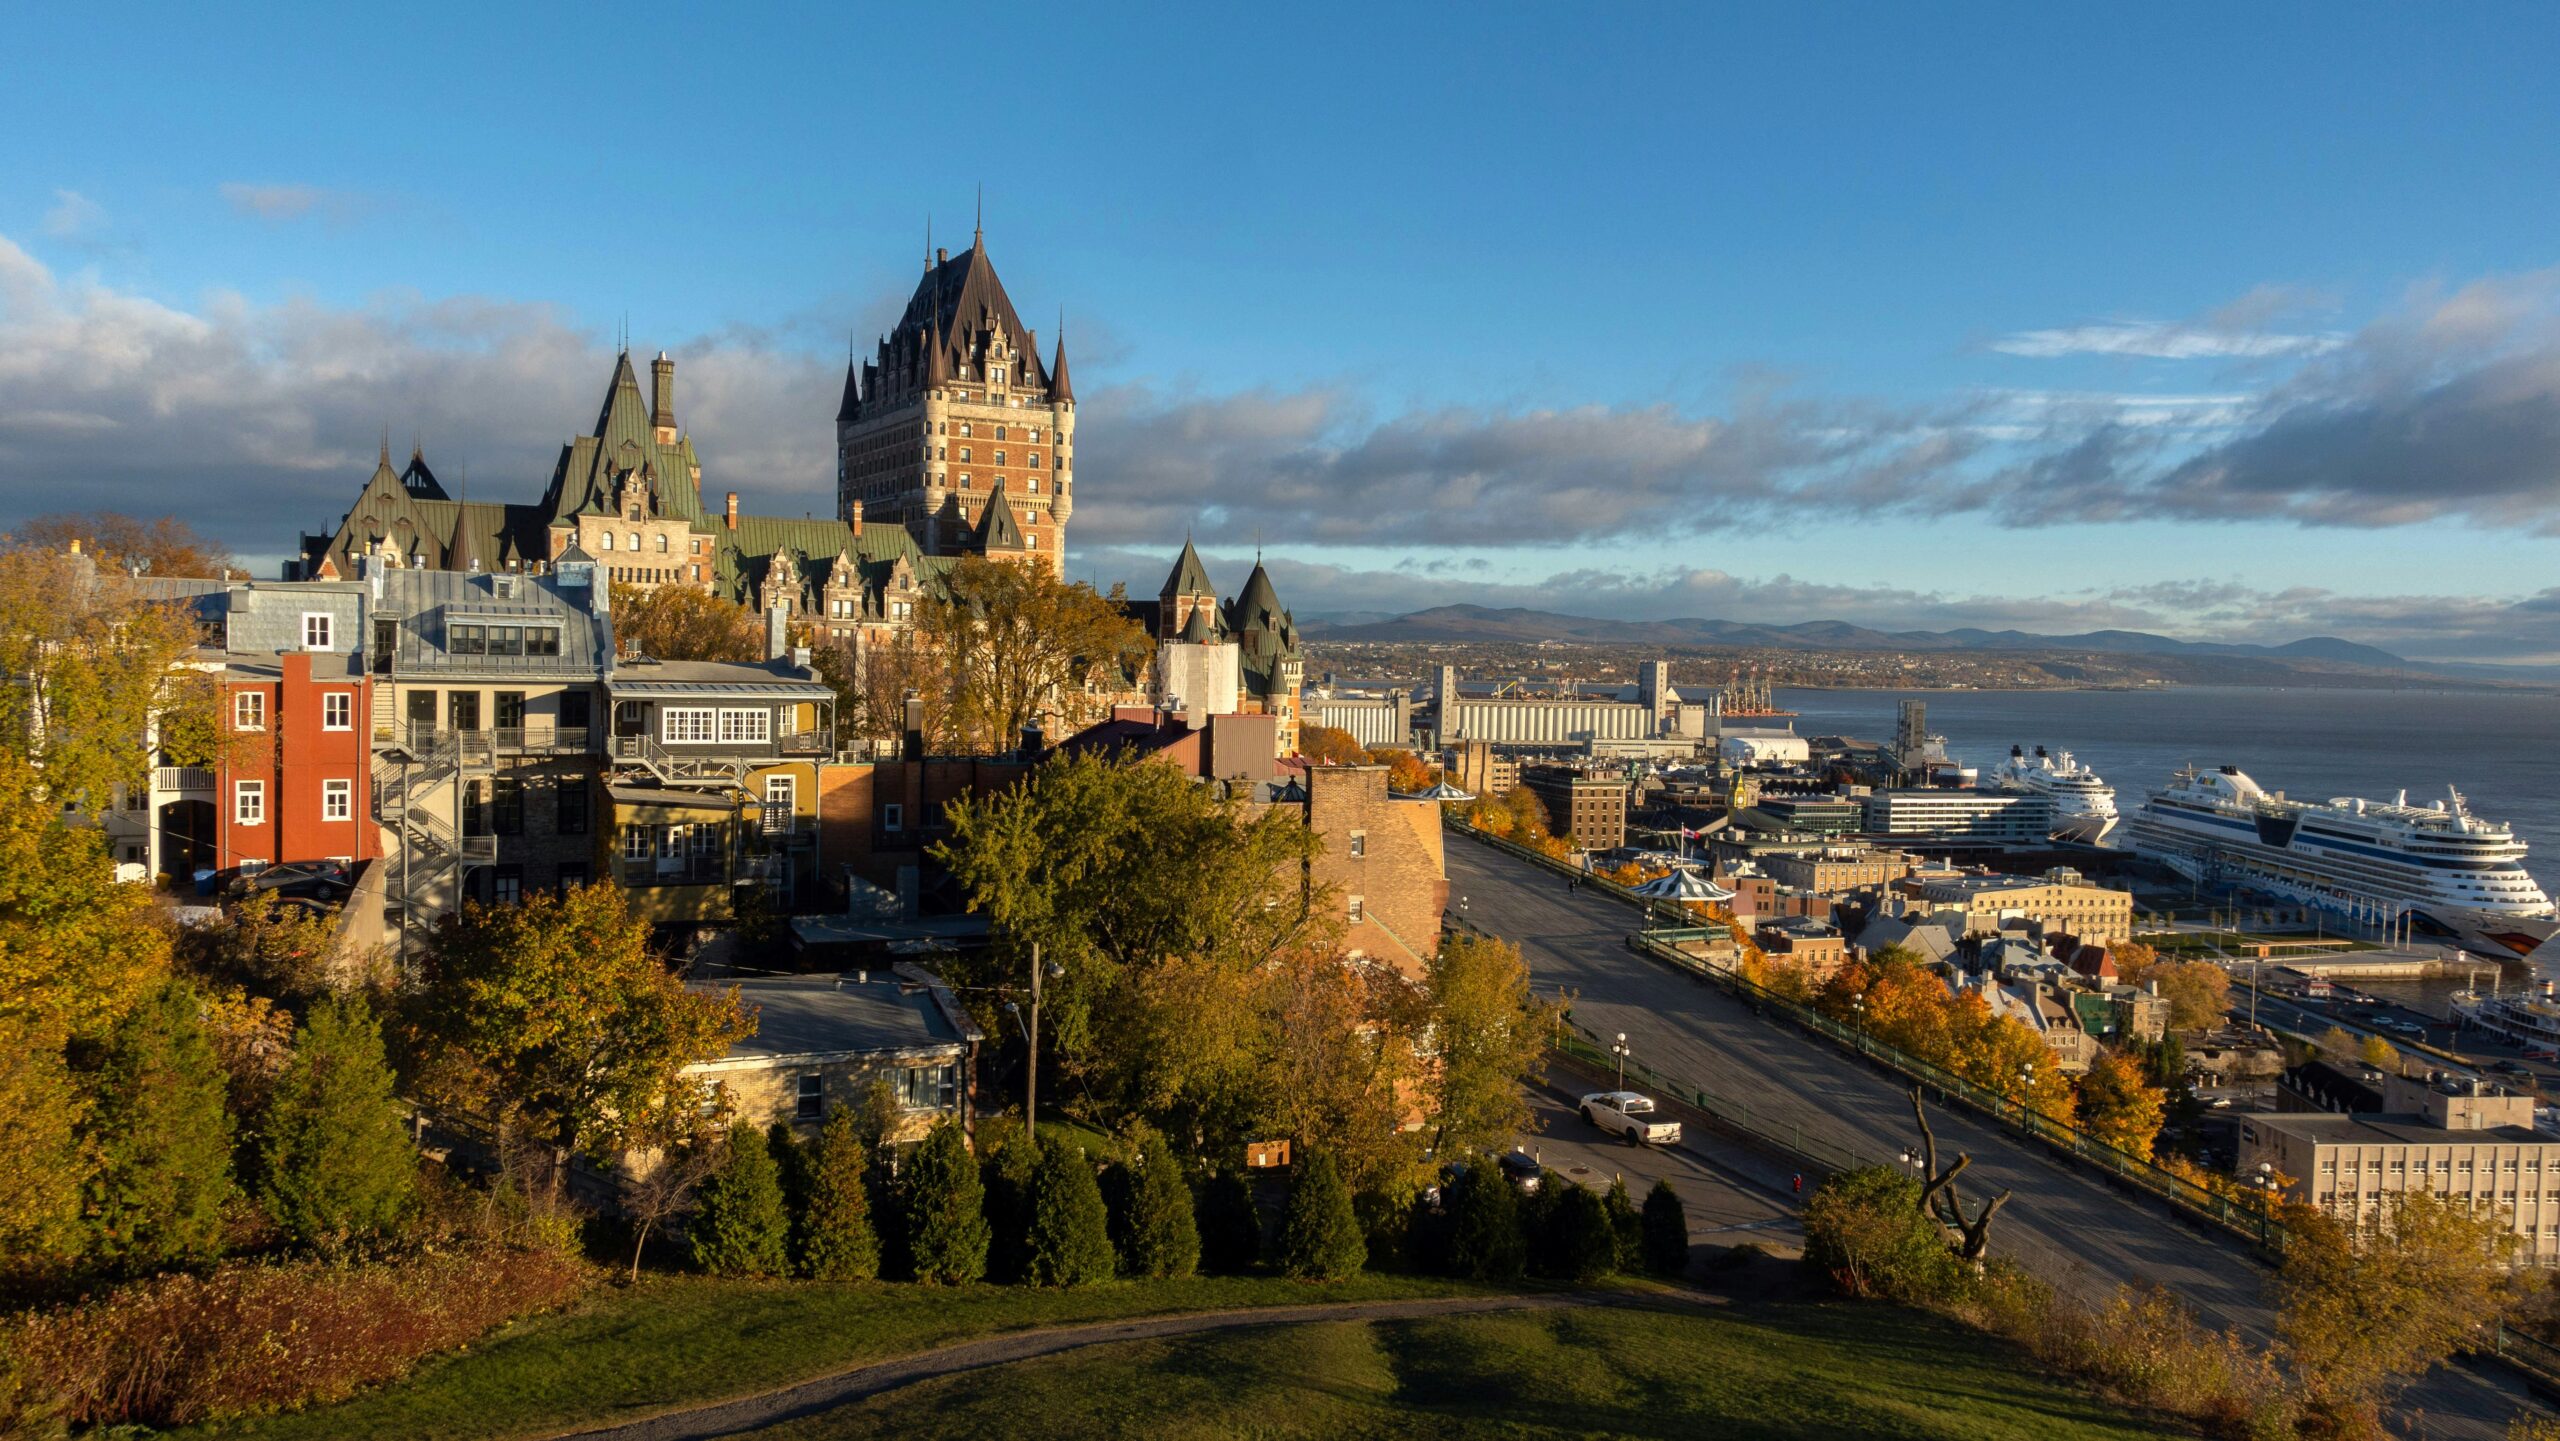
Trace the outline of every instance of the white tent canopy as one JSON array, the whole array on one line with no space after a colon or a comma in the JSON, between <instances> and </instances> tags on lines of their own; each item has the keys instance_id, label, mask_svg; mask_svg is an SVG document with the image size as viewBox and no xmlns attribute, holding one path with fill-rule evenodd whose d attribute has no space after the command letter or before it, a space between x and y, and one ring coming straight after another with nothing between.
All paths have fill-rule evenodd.
<instances>
[{"instance_id":1,"label":"white tent canopy","mask_svg":"<svg viewBox=\"0 0 2560 1441\"><path fill-rule=\"evenodd\" d=\"M1632 894L1649 899L1665 899L1681 902L1718 903L1732 899L1736 894L1707 880L1694 868L1675 868L1670 873L1635 888Z\"/></svg>"}]
</instances>

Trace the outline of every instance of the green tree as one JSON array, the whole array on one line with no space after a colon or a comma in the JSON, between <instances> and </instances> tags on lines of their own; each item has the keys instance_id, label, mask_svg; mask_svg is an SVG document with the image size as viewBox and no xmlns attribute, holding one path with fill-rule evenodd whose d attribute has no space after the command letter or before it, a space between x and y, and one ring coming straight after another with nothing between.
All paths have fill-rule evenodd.
<instances>
[{"instance_id":1,"label":"green tree","mask_svg":"<svg viewBox=\"0 0 2560 1441\"><path fill-rule=\"evenodd\" d=\"M808 1149L801 1144L790 1122L778 1120L769 1125L765 1133L767 1147L773 1158L790 1237L796 1237L804 1224L809 1193L811 1158Z\"/></svg>"},{"instance_id":2,"label":"green tree","mask_svg":"<svg viewBox=\"0 0 2560 1441\"><path fill-rule=\"evenodd\" d=\"M990 1231L983 1209L983 1190L978 1170L956 1121L938 1120L909 1160L901 1184L908 1257L917 1280L932 1284L962 1284L978 1280L985 1274Z\"/></svg>"},{"instance_id":3,"label":"green tree","mask_svg":"<svg viewBox=\"0 0 2560 1441\"><path fill-rule=\"evenodd\" d=\"M85 1163L77 1140L85 1108L66 1066L61 1046L50 1043L25 1020L0 1017L0 1155L9 1159L0 1169L0 1288L27 1271L41 1271L75 1258L84 1243L80 1222Z\"/></svg>"},{"instance_id":4,"label":"green tree","mask_svg":"<svg viewBox=\"0 0 2560 1441\"><path fill-rule=\"evenodd\" d=\"M2484 1323L2501 1315L2516 1299L2524 1283L2507 1265L2517 1241L2503 1212L2474 1213L2460 1201L2421 1191L2386 1192L2371 1232L2360 1237L2326 1212L2299 1206L2287 1214L2288 1238L2276 1283L2278 1349L2301 1379L2312 1404L2339 1424L2335 1435L2373 1428L2376 1408L2396 1389L2475 1341Z\"/></svg>"},{"instance_id":5,"label":"green tree","mask_svg":"<svg viewBox=\"0 0 2560 1441\"><path fill-rule=\"evenodd\" d=\"M1620 1272L1633 1273L1644 1268L1642 1215L1633 1202L1623 1175L1614 1176L1603 1200L1615 1243L1614 1269Z\"/></svg>"},{"instance_id":6,"label":"green tree","mask_svg":"<svg viewBox=\"0 0 2560 1441\"><path fill-rule=\"evenodd\" d=\"M1172 1152L1161 1136L1150 1133L1141 1141L1132 1173L1126 1181L1127 1204L1121 1228L1122 1261L1128 1274L1141 1278L1181 1278L1191 1276L1201 1261L1202 1241L1195 1221L1193 1195Z\"/></svg>"},{"instance_id":7,"label":"green tree","mask_svg":"<svg viewBox=\"0 0 2560 1441\"><path fill-rule=\"evenodd\" d=\"M704 1270L719 1276L774 1276L786 1274L788 1225L777 1167L765 1136L744 1121L731 1125L724 1160L702 1187L688 1228L693 1258Z\"/></svg>"},{"instance_id":8,"label":"green tree","mask_svg":"<svg viewBox=\"0 0 2560 1441\"><path fill-rule=\"evenodd\" d=\"M222 1251L221 1211L235 1193L231 1165L233 1122L225 1106L225 1078L199 1023L196 993L182 982L171 982L118 1023L93 1076L86 1140L98 1163L87 1186L86 1209L92 1255L128 1273L211 1259Z\"/></svg>"},{"instance_id":9,"label":"green tree","mask_svg":"<svg viewBox=\"0 0 2560 1441\"><path fill-rule=\"evenodd\" d=\"M416 1198L418 1157L409 1139L379 1026L365 1001L325 998L315 1004L295 1038L292 1057L266 1108L260 1141L259 1200L268 1214L296 1243L334 1254L360 1238L389 1234L408 1214Z\"/></svg>"},{"instance_id":10,"label":"green tree","mask_svg":"<svg viewBox=\"0 0 2560 1441\"><path fill-rule=\"evenodd\" d=\"M444 1048L460 1063L462 1099L487 1102L554 1148L555 1176L582 1149L604 1155L661 1130L665 1117L699 1110L707 1093L686 1067L717 1058L755 1027L734 996L691 992L650 948L648 923L631 914L617 887L595 884L556 898L538 891L506 906L467 905L443 922L408 998L411 1022L432 1047Z\"/></svg>"},{"instance_id":11,"label":"green tree","mask_svg":"<svg viewBox=\"0 0 2560 1441\"><path fill-rule=\"evenodd\" d=\"M933 850L995 926L996 946L951 968L950 979L973 987L1020 987L1029 975L1031 938L1040 939L1044 963L1058 967L1043 996L1043 1080L1091 1093L1107 1110L1145 1118L1201 1155L1242 1146L1263 1102L1260 1065L1268 1050L1264 963L1287 946L1319 938L1318 914L1303 875L1316 844L1310 829L1283 807L1252 815L1219 788L1201 786L1174 766L1091 755L1053 758L1025 782L985 798L955 802L945 811L952 837Z\"/></svg>"},{"instance_id":12,"label":"green tree","mask_svg":"<svg viewBox=\"0 0 2560 1441\"><path fill-rule=\"evenodd\" d=\"M1491 938L1455 933L1445 940L1429 971L1434 1047L1438 1066L1432 1082L1435 1154L1469 1154L1498 1147L1525 1128L1529 1117L1523 1080L1536 1072L1557 1028L1554 1009L1535 998L1526 967L1516 946Z\"/></svg>"},{"instance_id":13,"label":"green tree","mask_svg":"<svg viewBox=\"0 0 2560 1441\"><path fill-rule=\"evenodd\" d=\"M2079 1082L2079 1114L2083 1128L2106 1143L2147 1161L2163 1122L2165 1097L2159 1089L2147 1083L2136 1064L2111 1052L2102 1052Z\"/></svg>"},{"instance_id":14,"label":"green tree","mask_svg":"<svg viewBox=\"0 0 2560 1441\"><path fill-rule=\"evenodd\" d=\"M1261 1259L1262 1223L1249 1179L1233 1168L1223 1168L1204 1182L1196 1211L1201 1243L1201 1263L1207 1270L1234 1275L1251 1270Z\"/></svg>"},{"instance_id":15,"label":"green tree","mask_svg":"<svg viewBox=\"0 0 2560 1441\"><path fill-rule=\"evenodd\" d=\"M1014 1129L982 1156L980 1166L984 1211L990 1230L986 1278L1001 1284L1025 1281L1030 1263L1034 1184L1039 1158L1038 1148L1018 1129Z\"/></svg>"},{"instance_id":16,"label":"green tree","mask_svg":"<svg viewBox=\"0 0 2560 1441\"><path fill-rule=\"evenodd\" d=\"M1616 1268L1617 1237L1604 1202L1583 1186L1569 1183L1555 1184L1555 1189L1542 1230L1541 1273L1559 1279L1585 1283L1612 1273Z\"/></svg>"},{"instance_id":17,"label":"green tree","mask_svg":"<svg viewBox=\"0 0 2560 1441\"><path fill-rule=\"evenodd\" d=\"M1334 1282L1360 1273L1367 1261L1367 1243L1353 1206L1351 1194L1331 1156L1320 1152L1300 1158L1282 1218L1279 1262L1282 1270L1293 1278Z\"/></svg>"},{"instance_id":18,"label":"green tree","mask_svg":"<svg viewBox=\"0 0 2560 1441\"><path fill-rule=\"evenodd\" d=\"M1655 1275L1676 1276L1686 1272L1689 1259L1689 1239L1685 1206L1668 1180L1657 1180L1649 1192L1641 1213L1643 1269Z\"/></svg>"},{"instance_id":19,"label":"green tree","mask_svg":"<svg viewBox=\"0 0 2560 1441\"><path fill-rule=\"evenodd\" d=\"M101 829L66 817L42 775L26 756L0 744L0 1018L26 1022L30 1035L58 1049L64 1039L96 1040L161 984L167 973L169 941L146 886L113 882L114 867ZM11 688L0 673L0 700Z\"/></svg>"},{"instance_id":20,"label":"green tree","mask_svg":"<svg viewBox=\"0 0 2560 1441\"><path fill-rule=\"evenodd\" d=\"M1033 1285L1069 1287L1093 1284L1113 1277L1116 1260L1109 1236L1109 1217L1093 1167L1077 1142L1054 1138L1041 1144L1032 1181L1031 1222L1025 1280Z\"/></svg>"},{"instance_id":21,"label":"green tree","mask_svg":"<svg viewBox=\"0 0 2560 1441\"><path fill-rule=\"evenodd\" d=\"M800 1273L822 1281L869 1280L879 1274L880 1258L868 1197L869 1158L851 1109L841 1106L830 1109L813 1152L806 1208L799 1226L797 1263Z\"/></svg>"},{"instance_id":22,"label":"green tree","mask_svg":"<svg viewBox=\"0 0 2560 1441\"><path fill-rule=\"evenodd\" d=\"M1519 1198L1490 1155L1480 1155L1444 1189L1447 1218L1444 1263L1450 1274L1466 1279L1493 1282L1517 1280L1526 1269L1527 1251Z\"/></svg>"},{"instance_id":23,"label":"green tree","mask_svg":"<svg viewBox=\"0 0 2560 1441\"><path fill-rule=\"evenodd\" d=\"M1845 1294L1911 1302L1943 1298L1956 1277L1956 1261L1941 1225L1922 1211L1920 1182L1892 1167L1871 1166L1834 1174L1818 1186L1804 1207L1805 1265L1828 1279Z\"/></svg>"}]
</instances>

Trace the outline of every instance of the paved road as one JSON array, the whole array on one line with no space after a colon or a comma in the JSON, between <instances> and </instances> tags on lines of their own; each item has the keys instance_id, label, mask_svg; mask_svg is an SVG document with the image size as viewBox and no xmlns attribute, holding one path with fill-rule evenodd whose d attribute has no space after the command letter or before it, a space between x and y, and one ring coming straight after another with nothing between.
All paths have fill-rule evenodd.
<instances>
[{"instance_id":1,"label":"paved road","mask_svg":"<svg viewBox=\"0 0 2560 1441\"><path fill-rule=\"evenodd\" d=\"M1474 924L1520 945L1539 990L1570 990L1575 1020L1597 1035L1625 1032L1636 1057L1704 1089L1797 1124L1807 1137L1887 1165L1918 1141L1904 1084L1823 1041L1761 1016L1718 989L1626 950L1633 911L1593 891L1570 892L1555 874L1453 835L1447 860L1456 907ZM1969 1205L1999 1187L2015 1193L1994 1226L1993 1247L2065 1292L2099 1298L2123 1283L2158 1283L2178 1295L2211 1327L2235 1329L2263 1344L2273 1319L2262 1295L2264 1269L2244 1247L2191 1224L2162 1204L2116 1188L1960 1111L1933 1108L1931 1120L1942 1148L1974 1156L1963 1185ZM2498 1439L2526 1393L2507 1372L2466 1367L2443 1368L2406 1394L2404 1409L2424 1412L2427 1436Z\"/></svg>"},{"instance_id":2,"label":"paved road","mask_svg":"<svg viewBox=\"0 0 2560 1441\"><path fill-rule=\"evenodd\" d=\"M1021 1332L958 1344L872 1364L784 1389L570 1435L569 1441L698 1441L740 1434L827 1411L936 1377L1013 1363L1091 1346L1252 1327L1347 1320L1386 1321L1458 1314L1641 1303L1629 1297L1599 1291L1302 1305L1130 1319Z\"/></svg>"},{"instance_id":3,"label":"paved road","mask_svg":"<svg viewBox=\"0 0 2560 1441\"><path fill-rule=\"evenodd\" d=\"M1633 1201L1640 1206L1656 1180L1668 1180L1683 1201L1692 1245L1728 1246L1754 1241L1787 1253L1801 1248L1801 1234L1788 1167L1718 1136L1675 1107L1673 1118L1684 1120L1683 1141L1673 1147L1636 1147L1598 1131L1582 1119L1575 1105L1580 1095L1614 1086L1558 1065L1529 1095L1539 1128L1519 1142L1549 1169L1596 1192L1605 1192L1613 1179L1624 1177Z\"/></svg>"}]
</instances>

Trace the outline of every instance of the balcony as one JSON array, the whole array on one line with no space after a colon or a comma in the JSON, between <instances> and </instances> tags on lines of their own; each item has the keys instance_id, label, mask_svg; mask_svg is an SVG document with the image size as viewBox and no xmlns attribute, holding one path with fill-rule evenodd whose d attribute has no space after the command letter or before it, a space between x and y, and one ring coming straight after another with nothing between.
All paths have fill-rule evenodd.
<instances>
[{"instance_id":1,"label":"balcony","mask_svg":"<svg viewBox=\"0 0 2560 1441\"><path fill-rule=\"evenodd\" d=\"M496 752L503 754L536 755L581 755L588 754L592 732L588 727L519 727L499 727L487 733L490 743Z\"/></svg>"},{"instance_id":2,"label":"balcony","mask_svg":"<svg viewBox=\"0 0 2560 1441\"><path fill-rule=\"evenodd\" d=\"M153 787L154 793L186 795L193 793L209 797L215 789L214 773L209 768L161 766L153 769Z\"/></svg>"},{"instance_id":3,"label":"balcony","mask_svg":"<svg viewBox=\"0 0 2560 1441\"><path fill-rule=\"evenodd\" d=\"M639 887L712 884L725 882L729 877L725 857L718 854L702 854L679 857L659 857L619 860L616 867L617 878L624 886Z\"/></svg>"}]
</instances>

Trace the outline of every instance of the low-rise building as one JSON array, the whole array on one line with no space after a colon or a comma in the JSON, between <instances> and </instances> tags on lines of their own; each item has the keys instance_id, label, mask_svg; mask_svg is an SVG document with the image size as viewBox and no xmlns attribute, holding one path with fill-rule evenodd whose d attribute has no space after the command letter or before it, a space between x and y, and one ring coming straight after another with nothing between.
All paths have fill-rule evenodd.
<instances>
[{"instance_id":1,"label":"low-rise building","mask_svg":"<svg viewBox=\"0 0 2560 1441\"><path fill-rule=\"evenodd\" d=\"M1893 882L1891 891L1903 900L1907 911L1923 914L1954 912L1963 915L1966 935L1993 935L2021 923L2032 923L2052 932L2070 933L2084 943L2110 944L2131 938L2133 901L2130 893L2088 884L2077 872L2058 869L2037 877L1998 875L1965 875L1950 877L1907 877Z\"/></svg>"},{"instance_id":2,"label":"low-rise building","mask_svg":"<svg viewBox=\"0 0 2560 1441\"><path fill-rule=\"evenodd\" d=\"M1505 794L1519 785L1520 766L1516 758L1496 752L1492 744L1484 741L1464 741L1451 748L1445 774L1450 784L1472 796L1489 797Z\"/></svg>"},{"instance_id":3,"label":"low-rise building","mask_svg":"<svg viewBox=\"0 0 2560 1441\"><path fill-rule=\"evenodd\" d=\"M812 1136L831 1107L862 1105L874 1082L886 1082L898 1110L892 1142L912 1142L944 1116L969 1122L968 1062L982 1035L947 991L911 972L859 972L842 975L712 976L688 981L689 988L704 994L724 994L735 987L741 1006L756 1016L757 1030L718 1059L689 1066L685 1074L705 1080L723 1092L735 1117L761 1129L779 1121Z\"/></svg>"},{"instance_id":4,"label":"low-rise building","mask_svg":"<svg viewBox=\"0 0 2560 1441\"><path fill-rule=\"evenodd\" d=\"M1898 852L1859 846L1832 845L1813 850L1779 851L1760 857L1758 864L1777 884L1812 894L1837 897L1858 890L1886 887L1912 873L1911 858Z\"/></svg>"},{"instance_id":5,"label":"low-rise building","mask_svg":"<svg viewBox=\"0 0 2560 1441\"><path fill-rule=\"evenodd\" d=\"M2313 1111L2252 1114L2241 1119L2236 1171L2246 1181L2266 1165L2292 1201L2318 1207L2361 1233L2372 1234L2389 1194L2424 1189L2479 1211L2502 1214L2519 1240L2519 1261L2538 1266L2560 1265L2560 1144L2532 1128L2533 1100L2467 1077L2420 1081L2379 1074L2383 1106L2379 1111Z\"/></svg>"},{"instance_id":6,"label":"low-rise building","mask_svg":"<svg viewBox=\"0 0 2560 1441\"><path fill-rule=\"evenodd\" d=\"M1848 961L1848 942L1839 929L1825 921L1806 916L1779 916L1761 919L1754 927L1753 939L1764 955L1794 964L1816 987L1826 982Z\"/></svg>"}]
</instances>

